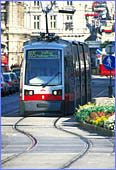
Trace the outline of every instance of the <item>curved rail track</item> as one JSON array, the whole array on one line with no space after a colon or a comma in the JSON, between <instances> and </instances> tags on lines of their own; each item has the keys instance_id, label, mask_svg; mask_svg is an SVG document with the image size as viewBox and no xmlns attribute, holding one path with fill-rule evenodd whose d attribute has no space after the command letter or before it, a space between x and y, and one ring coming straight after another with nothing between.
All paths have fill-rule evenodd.
<instances>
[{"instance_id":1,"label":"curved rail track","mask_svg":"<svg viewBox=\"0 0 116 170\"><path fill-rule=\"evenodd\" d=\"M19 153L13 155L8 157L5 159L1 161L1 165L2 165L8 162L9 161L14 159L18 157L28 151L32 149L37 143L37 142L36 138L29 133L21 130L18 128L18 123L19 123L26 118L22 118L20 119L12 126L13 128L14 129L20 133L24 134L26 136L32 141L30 145L24 150Z\"/></svg>"},{"instance_id":2,"label":"curved rail track","mask_svg":"<svg viewBox=\"0 0 116 170\"><path fill-rule=\"evenodd\" d=\"M78 161L78 160L83 158L86 154L87 153L88 153L91 148L94 147L92 142L90 138L89 140L88 138L83 136L83 135L78 134L78 133L79 132L75 133L69 130L64 129L62 125L60 123L60 119L63 117L57 117L53 123L55 129L56 128L58 130L63 132L66 133L70 134L77 137L84 142L84 143L83 147L84 146L81 150L82 151L75 153L77 154L72 155L70 159L68 161L64 160L66 162L61 164L60 164L58 168L56 169L65 169L70 168L73 164L74 163ZM27 148L23 151L21 151L21 152L8 157L8 158L1 161L1 165L3 165L8 162L14 159L15 159L35 147L38 141L36 139L33 135L22 130L20 130L19 125L19 123L25 119L27 118L25 117L20 119L13 125L13 127L14 129L19 132L27 136L32 141L30 145L26 147ZM40 118L41 120L41 117ZM38 146L39 148L39 145Z\"/></svg>"},{"instance_id":3,"label":"curved rail track","mask_svg":"<svg viewBox=\"0 0 116 170\"><path fill-rule=\"evenodd\" d=\"M62 128L59 126L57 124L60 118L60 117L57 119L56 120L54 123L55 128L57 128L57 129L66 133L69 133L70 134L78 137L85 142L86 146L85 144L85 149L84 147L82 152L80 152L80 154L75 155L77 156L72 157L72 159L69 159L71 160L67 162L61 166L60 167L59 169L65 169L70 167L70 165L71 165L75 162L79 160L81 158L88 152L91 145L91 141L86 138L83 136L79 134L71 132Z\"/></svg>"},{"instance_id":4,"label":"curved rail track","mask_svg":"<svg viewBox=\"0 0 116 170\"><path fill-rule=\"evenodd\" d=\"M78 134L76 134L72 132L65 130L58 125L58 122L61 117L58 117L54 122L54 127L58 130L62 131L66 133L69 133L73 135L78 137L85 142L86 146L85 144L85 148L83 148L83 150L79 155L79 153L75 156L71 157L73 158L69 160L71 161L66 162L65 164L61 165L60 166L58 169L64 169L70 167L70 165L71 165L76 161L81 158L86 154L89 149L91 144L89 140L82 136ZM11 160L15 159L23 154L28 151L32 149L37 143L37 141L35 137L31 134L19 129L19 125L17 125L27 117L23 118L22 118L17 121L13 127L15 130L25 135L30 138L32 142L31 143L24 151L21 151L21 152L8 157L8 158L5 159L1 161L1 165L3 165Z\"/></svg>"}]
</instances>

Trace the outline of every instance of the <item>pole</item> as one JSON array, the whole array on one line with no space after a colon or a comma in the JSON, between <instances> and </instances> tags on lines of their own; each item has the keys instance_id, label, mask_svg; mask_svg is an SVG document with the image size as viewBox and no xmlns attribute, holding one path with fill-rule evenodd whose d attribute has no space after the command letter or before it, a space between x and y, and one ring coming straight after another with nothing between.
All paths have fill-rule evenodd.
<instances>
[{"instance_id":1,"label":"pole","mask_svg":"<svg viewBox=\"0 0 116 170\"><path fill-rule=\"evenodd\" d=\"M48 34L48 20L47 15L47 11L45 12L46 24L46 34Z\"/></svg>"},{"instance_id":2,"label":"pole","mask_svg":"<svg viewBox=\"0 0 116 170\"><path fill-rule=\"evenodd\" d=\"M109 96L111 99L112 95L112 80L111 73L111 69L110 72L110 77L109 90ZM111 51L111 46L110 49L110 56L112 54Z\"/></svg>"},{"instance_id":3,"label":"pole","mask_svg":"<svg viewBox=\"0 0 116 170\"><path fill-rule=\"evenodd\" d=\"M111 73L111 69L110 72L110 78L109 91L109 96L111 99L112 95L112 80Z\"/></svg>"}]
</instances>

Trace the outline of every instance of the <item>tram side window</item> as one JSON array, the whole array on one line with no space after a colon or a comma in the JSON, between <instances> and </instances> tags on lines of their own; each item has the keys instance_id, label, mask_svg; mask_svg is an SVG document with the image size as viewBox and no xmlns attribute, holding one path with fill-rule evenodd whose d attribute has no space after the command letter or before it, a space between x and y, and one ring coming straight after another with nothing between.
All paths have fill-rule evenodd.
<instances>
[{"instance_id":1,"label":"tram side window","mask_svg":"<svg viewBox=\"0 0 116 170\"><path fill-rule=\"evenodd\" d=\"M79 70L79 63L78 59L77 46L75 44L73 47L73 55L74 53L73 60L74 66L76 74L80 71ZM76 75L76 76L77 76L78 75Z\"/></svg>"},{"instance_id":2,"label":"tram side window","mask_svg":"<svg viewBox=\"0 0 116 170\"><path fill-rule=\"evenodd\" d=\"M86 66L87 71L89 69L90 59L89 53L87 45L84 45L85 58Z\"/></svg>"},{"instance_id":3,"label":"tram side window","mask_svg":"<svg viewBox=\"0 0 116 170\"><path fill-rule=\"evenodd\" d=\"M73 69L74 69L73 66L73 59L72 61L73 56L69 56L71 57L68 57L68 63L69 69L69 73L70 79L72 77L74 72Z\"/></svg>"},{"instance_id":4,"label":"tram side window","mask_svg":"<svg viewBox=\"0 0 116 170\"><path fill-rule=\"evenodd\" d=\"M69 73L68 64L66 63L68 63L66 58L64 58L64 69L65 75L64 73L65 79L65 91L66 93L69 92L69 82L68 84L69 80L68 82L69 77Z\"/></svg>"},{"instance_id":5,"label":"tram side window","mask_svg":"<svg viewBox=\"0 0 116 170\"><path fill-rule=\"evenodd\" d=\"M79 48L80 58L81 70L83 73L84 69L84 63L83 50L83 46L81 45L79 45Z\"/></svg>"},{"instance_id":6,"label":"tram side window","mask_svg":"<svg viewBox=\"0 0 116 170\"><path fill-rule=\"evenodd\" d=\"M74 83L74 73L73 60L73 56L65 56L66 58L68 70L68 77L69 89L71 93L73 91Z\"/></svg>"},{"instance_id":7,"label":"tram side window","mask_svg":"<svg viewBox=\"0 0 116 170\"><path fill-rule=\"evenodd\" d=\"M73 73L73 68L74 70L73 65L73 60L72 51L70 50L72 50L69 46L69 49L66 49L65 57L66 59L69 72L69 76L71 76Z\"/></svg>"},{"instance_id":8,"label":"tram side window","mask_svg":"<svg viewBox=\"0 0 116 170\"><path fill-rule=\"evenodd\" d=\"M73 63L75 69L76 67L76 62L77 58L76 53L76 46L74 45L72 46L73 50L72 48L73 54Z\"/></svg>"}]
</instances>

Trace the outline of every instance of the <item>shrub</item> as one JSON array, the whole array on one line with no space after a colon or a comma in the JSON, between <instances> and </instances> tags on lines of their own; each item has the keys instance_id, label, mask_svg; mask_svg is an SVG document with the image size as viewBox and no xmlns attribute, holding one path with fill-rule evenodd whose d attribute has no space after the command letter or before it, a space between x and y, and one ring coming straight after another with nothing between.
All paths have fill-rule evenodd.
<instances>
[{"instance_id":1,"label":"shrub","mask_svg":"<svg viewBox=\"0 0 116 170\"><path fill-rule=\"evenodd\" d=\"M100 116L102 117L96 117L96 119L91 119L90 118L89 123L93 124L97 126L104 127L104 122L107 121L108 117L104 116Z\"/></svg>"},{"instance_id":2,"label":"shrub","mask_svg":"<svg viewBox=\"0 0 116 170\"><path fill-rule=\"evenodd\" d=\"M94 108L94 104L88 103L88 104L81 106L80 105L78 110L77 108L77 112L75 114L77 121L82 122L84 122L90 114L92 112L92 108Z\"/></svg>"},{"instance_id":3,"label":"shrub","mask_svg":"<svg viewBox=\"0 0 116 170\"><path fill-rule=\"evenodd\" d=\"M115 114L111 116L106 120L108 121L105 121L104 126L106 128L111 130L115 130Z\"/></svg>"},{"instance_id":4,"label":"shrub","mask_svg":"<svg viewBox=\"0 0 116 170\"><path fill-rule=\"evenodd\" d=\"M115 112L115 104L113 103L114 104L109 104L102 106L96 106L93 104L89 103L88 105L80 106L76 113L75 114L77 121L84 122L88 122L93 124L99 126L103 127L105 122L107 121L108 117L114 114ZM111 125L114 126L114 123ZM111 126L110 124L109 126Z\"/></svg>"}]
</instances>

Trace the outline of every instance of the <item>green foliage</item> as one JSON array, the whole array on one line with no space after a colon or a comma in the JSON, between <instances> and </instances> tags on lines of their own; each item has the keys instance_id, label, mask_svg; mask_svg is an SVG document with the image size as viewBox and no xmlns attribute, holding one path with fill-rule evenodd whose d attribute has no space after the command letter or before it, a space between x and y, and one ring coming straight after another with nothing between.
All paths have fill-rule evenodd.
<instances>
[{"instance_id":1,"label":"green foliage","mask_svg":"<svg viewBox=\"0 0 116 170\"><path fill-rule=\"evenodd\" d=\"M102 121L104 120L100 121L98 125L101 127L105 126L104 125L104 121Z\"/></svg>"},{"instance_id":2,"label":"green foliage","mask_svg":"<svg viewBox=\"0 0 116 170\"><path fill-rule=\"evenodd\" d=\"M84 122L90 113L89 108L85 109L81 109L79 113L78 111L76 114L75 113L77 121L82 122Z\"/></svg>"},{"instance_id":3,"label":"green foliage","mask_svg":"<svg viewBox=\"0 0 116 170\"><path fill-rule=\"evenodd\" d=\"M106 105L104 108L104 112L109 113L115 112L115 104L109 104L110 105Z\"/></svg>"},{"instance_id":4,"label":"green foliage","mask_svg":"<svg viewBox=\"0 0 116 170\"><path fill-rule=\"evenodd\" d=\"M91 112L101 112L110 113L115 112L115 104L113 103L114 104L109 104L102 106L94 106L86 108L82 108L78 110L75 114L77 121L82 122L83 122L87 119Z\"/></svg>"},{"instance_id":5,"label":"green foliage","mask_svg":"<svg viewBox=\"0 0 116 170\"><path fill-rule=\"evenodd\" d=\"M75 113L77 121L84 122L90 114L90 113L94 111L96 109L94 107L91 107L87 108L83 108L76 112L76 115Z\"/></svg>"},{"instance_id":6,"label":"green foliage","mask_svg":"<svg viewBox=\"0 0 116 170\"><path fill-rule=\"evenodd\" d=\"M115 114L111 116L106 120L108 121L105 121L104 127L110 130L114 130L115 132Z\"/></svg>"}]
</instances>

